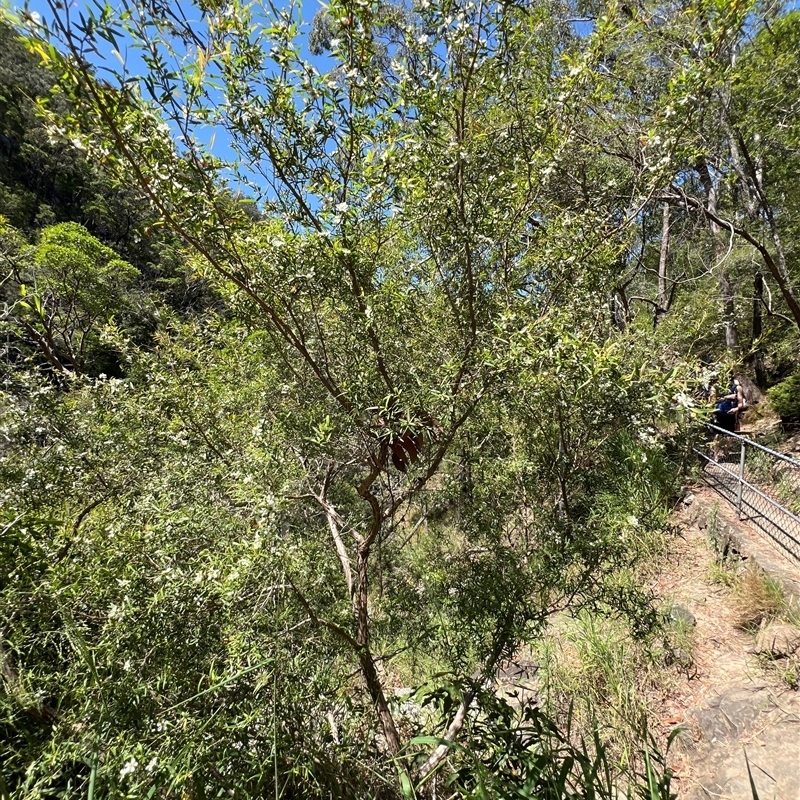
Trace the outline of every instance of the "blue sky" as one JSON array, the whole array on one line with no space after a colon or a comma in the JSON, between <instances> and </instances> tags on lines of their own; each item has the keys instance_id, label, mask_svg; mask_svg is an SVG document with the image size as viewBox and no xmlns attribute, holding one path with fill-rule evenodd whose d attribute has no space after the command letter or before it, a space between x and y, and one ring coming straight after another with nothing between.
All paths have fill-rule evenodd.
<instances>
[{"instance_id":1,"label":"blue sky","mask_svg":"<svg viewBox=\"0 0 800 800\"><path fill-rule=\"evenodd\" d=\"M125 65L125 71L132 76L141 76L147 72L147 68L137 48L131 46L133 40L123 35L119 40L119 55L115 55L115 47L101 39L98 44L99 55L92 54L88 58L96 67L101 76L104 68L121 72L121 60ZM313 0L304 7L294 6L295 18L301 17L302 21L301 33L302 56L313 63L322 74L328 71L335 65L333 59L325 56L314 56L309 53L305 42L312 17L321 6L318 0ZM217 157L229 162L237 160L223 131L209 127L198 130L198 139ZM95 14L99 13L98 6L102 7L102 2L95 3L79 2L79 0L67 0L62 7L66 6L70 16L76 23L80 21L80 13L92 9ZM25 5L28 11L38 13L47 23L52 19L52 11L48 0L29 0ZM199 10L191 3L171 3L171 9L185 10L185 15L190 22L200 20ZM264 3L262 7L266 6L264 19L271 17L268 4ZM14 6L19 10L22 6Z\"/></svg>"}]
</instances>

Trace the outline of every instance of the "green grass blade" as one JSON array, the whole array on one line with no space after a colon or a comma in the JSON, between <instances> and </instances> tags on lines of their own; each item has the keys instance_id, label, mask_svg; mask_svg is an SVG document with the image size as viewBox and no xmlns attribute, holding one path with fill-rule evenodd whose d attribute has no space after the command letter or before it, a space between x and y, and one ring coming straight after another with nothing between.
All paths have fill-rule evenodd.
<instances>
[{"instance_id":1,"label":"green grass blade","mask_svg":"<svg viewBox=\"0 0 800 800\"><path fill-rule=\"evenodd\" d=\"M198 698L214 692L227 685L237 680L245 675L270 663L274 662L274 658L270 657L235 674L192 696L181 701L166 709L166 712L173 711Z\"/></svg>"},{"instance_id":2,"label":"green grass blade","mask_svg":"<svg viewBox=\"0 0 800 800\"><path fill-rule=\"evenodd\" d=\"M87 800L94 800L97 770L98 761L97 752L93 756L87 795Z\"/></svg>"},{"instance_id":3,"label":"green grass blade","mask_svg":"<svg viewBox=\"0 0 800 800\"><path fill-rule=\"evenodd\" d=\"M748 757L745 749L743 748L748 774L749 781L753 800L759 800L759 797L750 766Z\"/></svg>"}]
</instances>

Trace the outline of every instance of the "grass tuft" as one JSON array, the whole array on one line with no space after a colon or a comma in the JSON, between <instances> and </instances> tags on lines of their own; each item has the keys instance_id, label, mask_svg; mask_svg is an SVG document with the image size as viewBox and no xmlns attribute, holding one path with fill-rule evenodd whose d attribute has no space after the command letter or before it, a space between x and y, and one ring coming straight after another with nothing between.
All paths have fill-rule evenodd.
<instances>
[{"instance_id":1,"label":"grass tuft","mask_svg":"<svg viewBox=\"0 0 800 800\"><path fill-rule=\"evenodd\" d=\"M561 619L538 653L543 693L548 710L557 718L564 719L568 714L577 729L586 732L598 726L608 737L608 755L617 762L614 766L625 771L638 756L642 721L650 716L646 690L659 682L663 653L655 639L642 640L633 636L627 625L621 620L584 611L575 617Z\"/></svg>"},{"instance_id":2,"label":"grass tuft","mask_svg":"<svg viewBox=\"0 0 800 800\"><path fill-rule=\"evenodd\" d=\"M738 599L738 617L736 622L737 626L744 630L751 631L757 630L761 625L784 615L789 607L785 592L780 582L765 573L759 567L751 566L744 573L736 588Z\"/></svg>"}]
</instances>

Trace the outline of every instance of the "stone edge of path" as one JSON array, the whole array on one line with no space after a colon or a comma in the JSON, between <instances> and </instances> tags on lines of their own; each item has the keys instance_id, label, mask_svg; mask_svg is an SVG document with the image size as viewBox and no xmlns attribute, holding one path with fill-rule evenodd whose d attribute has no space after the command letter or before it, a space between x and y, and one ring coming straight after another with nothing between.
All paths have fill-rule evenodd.
<instances>
[{"instance_id":1,"label":"stone edge of path","mask_svg":"<svg viewBox=\"0 0 800 800\"><path fill-rule=\"evenodd\" d=\"M800 710L795 693L788 689L782 691L767 678L754 674L744 683L736 682L687 711L687 731L693 734L690 740L683 740L682 748L687 757L697 765L691 772L679 795L684 800L750 800L751 796L744 752L746 748L761 800L800 800L800 741L797 730L800 719ZM800 603L800 565L780 550L766 535L755 529L745 520L739 520L731 505L707 486L689 487L678 510L681 521L705 533L718 558L751 563L781 585L791 604ZM715 515L717 519L716 531L708 530Z\"/></svg>"},{"instance_id":2,"label":"stone edge of path","mask_svg":"<svg viewBox=\"0 0 800 800\"><path fill-rule=\"evenodd\" d=\"M708 529L716 506L719 528L714 538L718 554L723 557L736 557L752 562L767 575L780 583L792 604L800 604L800 562L796 562L779 550L767 534L753 529L746 520L738 520L735 511L727 501L709 488L703 486L690 488L682 501L688 521L701 529Z\"/></svg>"}]
</instances>

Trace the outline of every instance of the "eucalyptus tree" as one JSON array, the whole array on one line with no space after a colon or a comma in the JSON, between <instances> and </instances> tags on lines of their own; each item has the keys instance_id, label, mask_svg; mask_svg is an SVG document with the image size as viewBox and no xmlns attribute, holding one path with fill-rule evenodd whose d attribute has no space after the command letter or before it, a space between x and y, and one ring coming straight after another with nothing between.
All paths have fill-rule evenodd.
<instances>
[{"instance_id":1,"label":"eucalyptus tree","mask_svg":"<svg viewBox=\"0 0 800 800\"><path fill-rule=\"evenodd\" d=\"M715 242L715 260L722 264L732 252L735 237L754 248L780 292L784 304L796 324L800 326L800 307L792 279L788 272L784 248L776 221L776 210L770 203L764 182L766 162L771 160L768 149L760 145L760 127L771 124L761 115L774 98L766 102L760 100L768 91L761 72L757 81L752 80L753 55L762 47L756 43L769 40L775 65L788 65L785 59L791 61L794 48L790 42L772 34L769 21L764 18L764 9L757 4L703 9L698 13L698 31L710 45L689 50L691 67L701 82L702 92L695 102L702 115L697 137L695 171L705 194L705 208L701 210L696 197L688 201L684 187L676 187L676 200L702 212L709 222ZM726 305L727 344L734 350L738 345L734 331L733 295L728 277L720 273L721 286ZM783 83L783 106L792 104L792 90ZM791 16L780 22L782 31L791 29ZM683 94L683 102L692 102L691 98ZM767 5L767 17L775 10ZM778 54L784 46L786 54L783 58Z\"/></svg>"},{"instance_id":2,"label":"eucalyptus tree","mask_svg":"<svg viewBox=\"0 0 800 800\"><path fill-rule=\"evenodd\" d=\"M198 444L213 468L199 478L238 533L252 525L271 560L267 593L285 613L271 628L273 654L299 653L318 669L327 661L359 673L379 724L384 751L419 781L428 778L451 752L445 742L419 754L390 694L390 658L406 653L435 662L411 677L421 680L442 668L455 678L441 731L450 742L465 728L479 687L504 657L570 599L608 591L602 574L626 561L621 531L655 509L646 477L654 462L639 458L637 439L626 430L634 413L644 425L665 372L609 337L606 297L631 216L578 136L573 109L589 77L547 4L422 3L386 27L385 5L346 1L328 6L330 70L304 57L299 10L230 3L105 5L80 14L54 1L46 23L22 13L15 22L28 32L30 49L58 74L72 112L48 116L52 135L76 140L118 180L133 185L184 243L191 266L215 283L248 353L247 380L229 387L223 410L204 409L201 392L181 399L181 382L153 367L147 374L172 387L166 411L144 393L138 403L157 420L153 439L170 454L163 464L128 471L116 456L100 497L136 530L137 513L158 525L147 481L181 483L179 446L161 441L159 432L176 427ZM162 344L187 381L219 369L201 331L195 344ZM583 195L574 198L559 176L579 154ZM258 718L241 737L255 749L277 731ZM242 658L217 635L209 661ZM234 199L233 185L258 201L259 219ZM245 591L234 600L242 621L253 618ZM213 551L213 525L200 526L196 535ZM195 345L212 365L196 366ZM339 743L335 717L325 734ZM626 477L607 468L623 459ZM235 408L239 390L249 399ZM219 769L209 780L228 780Z\"/></svg>"},{"instance_id":3,"label":"eucalyptus tree","mask_svg":"<svg viewBox=\"0 0 800 800\"><path fill-rule=\"evenodd\" d=\"M764 276L777 288L784 320L800 326L796 280L788 265L782 231L780 204L792 194L779 187L784 166L792 169L776 138L762 137L762 129L781 131L786 127L770 116L767 107L789 116L797 86L788 78L796 53L791 34L793 13L781 17L773 4L713 4L689 4L691 16L680 46L681 55L666 97L669 119L654 120L654 131L661 139L674 142L675 173L659 199L707 221L713 244L713 269L718 278L727 348L736 352L741 348L737 326L748 324L740 296L751 297L754 302L751 330L754 343L761 335L761 307L773 314L773 304L764 302ZM763 80L768 68L762 53L769 51L769 62L777 67L777 81ZM753 254L762 264L753 269ZM773 32L773 23L782 33Z\"/></svg>"},{"instance_id":4,"label":"eucalyptus tree","mask_svg":"<svg viewBox=\"0 0 800 800\"><path fill-rule=\"evenodd\" d=\"M740 195L741 217L761 228L760 236L772 241L771 260L762 252L767 271L776 284L791 319L800 326L797 261L795 227L797 195L795 184L798 171L797 152L798 131L796 110L800 101L795 75L798 65L798 37L800 30L800 17L795 10L781 15L769 15L743 45L731 81L730 102L727 107L726 128L735 183ZM755 299L771 315L775 314L772 304L764 299L763 278L759 272L756 276Z\"/></svg>"},{"instance_id":5,"label":"eucalyptus tree","mask_svg":"<svg viewBox=\"0 0 800 800\"><path fill-rule=\"evenodd\" d=\"M689 291L699 275L714 275L718 288L720 318L728 350L740 351L739 325L747 326L740 295L750 296L752 248L772 284L785 317L798 324L797 294L781 231L790 216L781 214L780 200L791 195L775 185L771 194L759 191L768 163L775 158L771 179L779 181L787 150L759 131L764 128L788 134L794 87L790 80L763 81L761 72L766 69L765 51L778 67L778 76L792 74L791 13L782 16L775 4L683 2L612 6L599 19L592 46L584 50L595 73L592 113L582 130L609 157L618 159L640 190L631 196L650 196L652 210L645 204L631 252L621 262L617 297L624 317L630 296L650 306L657 320L663 319L678 285L667 276L669 235L676 222L690 235L693 260L702 259L703 269L683 269L674 280L685 283ZM706 237L691 228L691 215L708 227ZM766 108L778 108L782 122L771 117ZM764 293L757 276L755 295Z\"/></svg>"}]
</instances>

